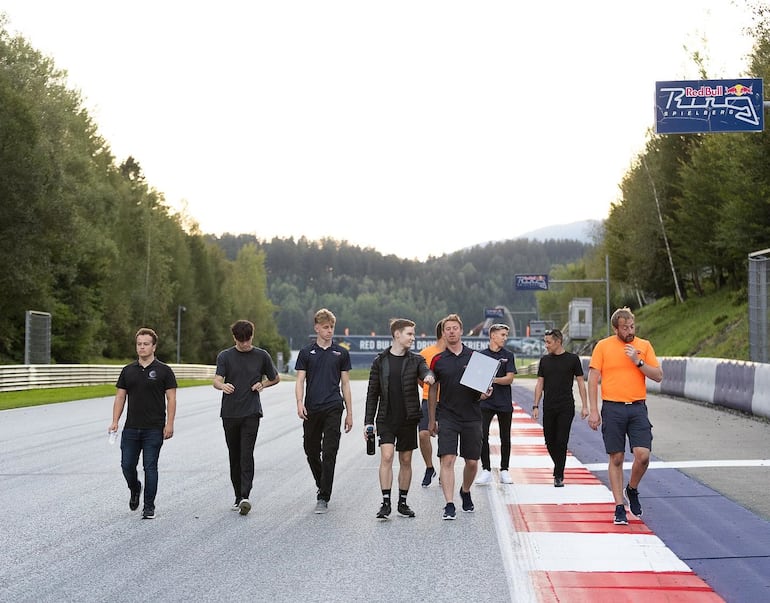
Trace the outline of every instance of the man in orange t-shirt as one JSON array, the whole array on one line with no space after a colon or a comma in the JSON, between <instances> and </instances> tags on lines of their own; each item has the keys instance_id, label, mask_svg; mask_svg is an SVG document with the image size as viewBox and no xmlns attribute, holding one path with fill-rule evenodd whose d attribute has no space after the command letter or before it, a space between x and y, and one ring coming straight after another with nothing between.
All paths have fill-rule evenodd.
<instances>
[{"instance_id":1,"label":"man in orange t-shirt","mask_svg":"<svg viewBox=\"0 0 770 603\"><path fill-rule=\"evenodd\" d=\"M422 404L421 402L422 416L418 427L419 445L420 451L426 466L425 474L422 483L422 487L429 487L432 480L436 475L432 460L432 448L431 435L428 429L428 400L430 385L423 384ZM420 351L429 367L434 356L446 349L443 337L443 322L441 319L436 325L436 343Z\"/></svg>"},{"instance_id":2,"label":"man in orange t-shirt","mask_svg":"<svg viewBox=\"0 0 770 603\"><path fill-rule=\"evenodd\" d=\"M609 457L608 476L615 503L615 513L613 524L624 525L628 524L624 503L624 492L628 499L630 512L639 517L643 514L638 495L638 485L647 469L651 451L652 433L646 406L646 377L660 383L663 377L663 372L650 342L635 336L634 314L625 306L615 311L610 319L615 334L599 341L594 348L589 365L588 392L590 410L589 417L589 426L596 431L601 424L605 449ZM634 458L627 487L623 489L623 466L627 436ZM598 409L598 393L600 379L602 398L601 418Z\"/></svg>"}]
</instances>

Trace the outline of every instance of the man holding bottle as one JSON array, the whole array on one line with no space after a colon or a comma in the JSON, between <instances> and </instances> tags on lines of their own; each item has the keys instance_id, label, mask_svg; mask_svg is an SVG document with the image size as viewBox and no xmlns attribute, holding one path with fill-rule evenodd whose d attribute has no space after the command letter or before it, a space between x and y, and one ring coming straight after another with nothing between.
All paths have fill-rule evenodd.
<instances>
[{"instance_id":1,"label":"man holding bottle","mask_svg":"<svg viewBox=\"0 0 770 603\"><path fill-rule=\"evenodd\" d=\"M379 479L383 500L377 518L383 520L388 519L391 513L391 494L393 478L392 466L395 452L398 449L399 463L399 473L398 477L399 495L397 510L402 517L414 517L415 513L411 510L406 501L412 477L411 461L413 452L418 446L417 426L422 415L418 386L420 382L432 384L434 380L425 360L421 355L411 350L415 337L415 324L412 320L398 318L390 321L390 329L393 340L391 345L374 359L369 376L364 423L364 438L368 437L370 430L376 426L381 455L379 471Z\"/></svg>"}]
</instances>

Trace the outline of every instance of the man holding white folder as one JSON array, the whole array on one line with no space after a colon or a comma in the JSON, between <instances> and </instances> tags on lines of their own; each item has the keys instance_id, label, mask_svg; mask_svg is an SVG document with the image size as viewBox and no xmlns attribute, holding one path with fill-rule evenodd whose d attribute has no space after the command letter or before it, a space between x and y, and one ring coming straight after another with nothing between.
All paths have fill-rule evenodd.
<instances>
[{"instance_id":1,"label":"man holding white folder","mask_svg":"<svg viewBox=\"0 0 770 603\"><path fill-rule=\"evenodd\" d=\"M435 356L431 362L431 368L437 381L429 389L429 431L438 435L438 455L440 459L440 480L446 503L443 514L443 520L456 520L454 500L455 484L454 466L458 454L464 458L465 464L460 492L463 512L474 512L470 489L477 472L482 440L482 418L479 402L480 392L460 383L473 352L461 342L463 323L458 314L451 314L443 319L443 331L446 349ZM440 387L441 400L437 410L437 393Z\"/></svg>"}]
</instances>

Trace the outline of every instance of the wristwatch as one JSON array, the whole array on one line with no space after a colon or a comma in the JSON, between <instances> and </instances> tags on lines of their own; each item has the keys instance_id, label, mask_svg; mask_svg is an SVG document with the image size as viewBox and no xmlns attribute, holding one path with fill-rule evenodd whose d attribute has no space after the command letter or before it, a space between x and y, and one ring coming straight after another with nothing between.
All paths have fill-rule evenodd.
<instances>
[{"instance_id":1,"label":"wristwatch","mask_svg":"<svg viewBox=\"0 0 770 603\"><path fill-rule=\"evenodd\" d=\"M637 362L636 366L639 368L640 368L644 365L644 361L641 359Z\"/></svg>"}]
</instances>

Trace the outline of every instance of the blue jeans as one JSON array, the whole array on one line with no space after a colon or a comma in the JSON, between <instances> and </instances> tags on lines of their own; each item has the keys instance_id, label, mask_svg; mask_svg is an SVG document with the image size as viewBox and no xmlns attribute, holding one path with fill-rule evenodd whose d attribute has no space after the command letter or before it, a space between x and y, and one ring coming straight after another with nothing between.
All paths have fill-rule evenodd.
<instances>
[{"instance_id":1,"label":"blue jeans","mask_svg":"<svg viewBox=\"0 0 770 603\"><path fill-rule=\"evenodd\" d=\"M148 509L154 509L158 483L158 462L160 450L163 444L163 429L148 429L124 428L121 440L121 468L129 488L133 493L141 488L138 478L137 469L140 453L142 454L145 484L144 491L144 507Z\"/></svg>"}]
</instances>

